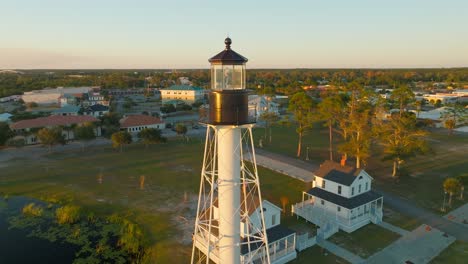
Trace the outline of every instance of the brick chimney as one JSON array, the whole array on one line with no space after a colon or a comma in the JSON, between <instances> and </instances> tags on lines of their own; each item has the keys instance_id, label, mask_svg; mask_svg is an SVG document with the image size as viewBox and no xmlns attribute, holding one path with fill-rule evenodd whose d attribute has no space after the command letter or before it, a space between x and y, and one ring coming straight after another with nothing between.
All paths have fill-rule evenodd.
<instances>
[{"instance_id":1,"label":"brick chimney","mask_svg":"<svg viewBox=\"0 0 468 264\"><path fill-rule=\"evenodd\" d=\"M346 166L346 158L343 154L340 164L342 167Z\"/></svg>"}]
</instances>

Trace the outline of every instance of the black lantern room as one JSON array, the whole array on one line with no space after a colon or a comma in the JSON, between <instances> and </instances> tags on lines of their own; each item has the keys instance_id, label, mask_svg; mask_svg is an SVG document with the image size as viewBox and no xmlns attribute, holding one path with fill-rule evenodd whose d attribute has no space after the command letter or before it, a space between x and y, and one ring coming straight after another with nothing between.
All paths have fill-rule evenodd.
<instances>
[{"instance_id":1,"label":"black lantern room","mask_svg":"<svg viewBox=\"0 0 468 264\"><path fill-rule=\"evenodd\" d=\"M245 88L246 84L246 78L245 65L248 60L231 49L232 42L230 38L225 38L225 49L210 59L211 67L211 90L209 95L210 107L208 124L217 125L239 125L253 123L248 117L248 92Z\"/></svg>"}]
</instances>

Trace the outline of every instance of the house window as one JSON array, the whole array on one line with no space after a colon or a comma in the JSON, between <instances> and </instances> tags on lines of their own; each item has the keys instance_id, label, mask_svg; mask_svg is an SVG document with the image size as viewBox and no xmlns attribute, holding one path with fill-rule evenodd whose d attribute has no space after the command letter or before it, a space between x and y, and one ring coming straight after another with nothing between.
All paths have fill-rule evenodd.
<instances>
[{"instance_id":1,"label":"house window","mask_svg":"<svg viewBox=\"0 0 468 264\"><path fill-rule=\"evenodd\" d=\"M352 187L351 191L351 195L354 195L354 187Z\"/></svg>"},{"instance_id":2,"label":"house window","mask_svg":"<svg viewBox=\"0 0 468 264\"><path fill-rule=\"evenodd\" d=\"M321 200L321 205L324 205L325 203L325 201L323 200Z\"/></svg>"},{"instance_id":3,"label":"house window","mask_svg":"<svg viewBox=\"0 0 468 264\"><path fill-rule=\"evenodd\" d=\"M337 211L340 212L341 211L341 207L339 206L337 206Z\"/></svg>"},{"instance_id":4,"label":"house window","mask_svg":"<svg viewBox=\"0 0 468 264\"><path fill-rule=\"evenodd\" d=\"M365 185L365 189L367 192L368 188L368 182L366 182Z\"/></svg>"},{"instance_id":5,"label":"house window","mask_svg":"<svg viewBox=\"0 0 468 264\"><path fill-rule=\"evenodd\" d=\"M271 220L272 226L276 225L276 215L274 215L276 214L272 215L272 222Z\"/></svg>"},{"instance_id":6,"label":"house window","mask_svg":"<svg viewBox=\"0 0 468 264\"><path fill-rule=\"evenodd\" d=\"M325 189L326 184L324 179L323 181L322 179L322 188Z\"/></svg>"},{"instance_id":7,"label":"house window","mask_svg":"<svg viewBox=\"0 0 468 264\"><path fill-rule=\"evenodd\" d=\"M359 184L358 189L358 193L362 192L361 191L361 184Z\"/></svg>"},{"instance_id":8,"label":"house window","mask_svg":"<svg viewBox=\"0 0 468 264\"><path fill-rule=\"evenodd\" d=\"M342 190L342 186L338 186L338 194L341 194Z\"/></svg>"}]
</instances>

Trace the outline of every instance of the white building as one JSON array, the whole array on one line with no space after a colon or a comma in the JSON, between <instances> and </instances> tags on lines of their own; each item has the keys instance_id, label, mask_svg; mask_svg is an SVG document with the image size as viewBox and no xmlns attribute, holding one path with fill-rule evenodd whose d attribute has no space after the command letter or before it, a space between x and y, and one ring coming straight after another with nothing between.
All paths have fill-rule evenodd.
<instances>
[{"instance_id":1,"label":"white building","mask_svg":"<svg viewBox=\"0 0 468 264\"><path fill-rule=\"evenodd\" d=\"M320 227L325 227L336 230L340 229L349 233L369 223L378 223L382 221L383 196L371 190L372 177L362 169L358 169L348 166L331 161L325 161L314 174L313 188L308 191L303 193L303 201L293 206L293 213Z\"/></svg>"},{"instance_id":2,"label":"white building","mask_svg":"<svg viewBox=\"0 0 468 264\"><path fill-rule=\"evenodd\" d=\"M88 106L90 106L98 104L102 105L107 106L109 105L109 101L104 98L106 97L99 92L94 91L90 91L87 95L87 101L86 99L83 103L83 105Z\"/></svg>"},{"instance_id":3,"label":"white building","mask_svg":"<svg viewBox=\"0 0 468 264\"><path fill-rule=\"evenodd\" d=\"M99 87L59 87L57 88L48 88L40 90L36 90L28 92L24 92L22 96L23 101L26 103L30 102L34 102L38 104L45 104L43 105L52 104L59 104L60 100L59 99L63 96L69 95L73 95L87 93L94 89L98 89Z\"/></svg>"},{"instance_id":4,"label":"white building","mask_svg":"<svg viewBox=\"0 0 468 264\"><path fill-rule=\"evenodd\" d=\"M7 123L11 121L11 119L10 119L13 115L9 113L1 113L0 116L0 122L7 122Z\"/></svg>"},{"instance_id":5,"label":"white building","mask_svg":"<svg viewBox=\"0 0 468 264\"><path fill-rule=\"evenodd\" d=\"M422 96L426 102L428 102L432 104L437 104L435 103L440 102L442 104L447 104L454 103L458 102L461 96L453 94L443 93L438 93L434 94L425 94Z\"/></svg>"},{"instance_id":6,"label":"white building","mask_svg":"<svg viewBox=\"0 0 468 264\"><path fill-rule=\"evenodd\" d=\"M199 100L203 99L205 94L205 90L202 88L194 86L182 85L174 85L168 88L160 90L163 103L170 100L182 100L188 103L192 103L198 100Z\"/></svg>"},{"instance_id":7,"label":"white building","mask_svg":"<svg viewBox=\"0 0 468 264\"><path fill-rule=\"evenodd\" d=\"M270 262L273 264L281 264L286 263L296 258L297 254L295 249L296 243L296 232L280 224L281 218L281 209L272 203L266 200L262 200L262 209L257 204L251 207L248 212L251 223L252 229L261 230L260 210L263 210L266 231L269 248ZM241 263L246 263L246 259L251 259L247 254L258 249L255 244L251 244L249 252L249 250L247 241L248 235L247 225L243 222L240 223L241 247ZM194 242L197 248L206 254L206 247L205 243L206 239L194 237ZM220 263L216 251L210 254L210 259L215 263ZM219 218L219 211L216 202L214 205L213 216L214 220ZM212 234L210 237L213 243L218 239L216 235L216 230L212 230ZM260 249L260 251L265 253L266 249Z\"/></svg>"},{"instance_id":8,"label":"white building","mask_svg":"<svg viewBox=\"0 0 468 264\"><path fill-rule=\"evenodd\" d=\"M416 116L420 119L430 120L433 122L433 126L437 128L441 128L445 126L445 121L452 118L448 113L449 113L450 107L448 107L444 106L439 108L428 111L422 111L418 113L420 114ZM463 125L465 124L465 121L466 117L458 117L454 120L456 121L456 126ZM468 112L468 110L466 110L464 115L462 116L466 116ZM417 114L416 111L415 114Z\"/></svg>"},{"instance_id":9,"label":"white building","mask_svg":"<svg viewBox=\"0 0 468 264\"><path fill-rule=\"evenodd\" d=\"M62 134L65 140L74 140L74 134L73 127L78 125L82 125L88 123L92 123L96 124L94 131L96 136L101 136L101 129L99 123L100 121L94 117L89 116L59 115L53 115L46 117L42 117L34 119L22 120L14 123L10 125L10 129L14 131L18 136L24 139L25 144L36 144L40 143L38 139L36 134L39 129L43 128L47 128L62 127Z\"/></svg>"},{"instance_id":10,"label":"white building","mask_svg":"<svg viewBox=\"0 0 468 264\"><path fill-rule=\"evenodd\" d=\"M178 79L181 85L192 85L192 83L189 79L189 77L179 77Z\"/></svg>"},{"instance_id":11,"label":"white building","mask_svg":"<svg viewBox=\"0 0 468 264\"><path fill-rule=\"evenodd\" d=\"M18 99L21 99L21 95L13 95L9 96L0 98L0 103L8 102L12 101L16 102L20 100Z\"/></svg>"},{"instance_id":12,"label":"white building","mask_svg":"<svg viewBox=\"0 0 468 264\"><path fill-rule=\"evenodd\" d=\"M271 97L262 96L258 95L249 95L248 100L248 106L249 116L254 117L258 121L259 118L263 113L268 112L277 113L275 114L279 115L279 104L273 102Z\"/></svg>"},{"instance_id":13,"label":"white building","mask_svg":"<svg viewBox=\"0 0 468 264\"><path fill-rule=\"evenodd\" d=\"M165 129L166 126L164 122L159 118L151 116L145 115L130 115L123 118L119 121L121 130L125 130L129 132L129 133L136 134L142 130L146 128Z\"/></svg>"}]
</instances>

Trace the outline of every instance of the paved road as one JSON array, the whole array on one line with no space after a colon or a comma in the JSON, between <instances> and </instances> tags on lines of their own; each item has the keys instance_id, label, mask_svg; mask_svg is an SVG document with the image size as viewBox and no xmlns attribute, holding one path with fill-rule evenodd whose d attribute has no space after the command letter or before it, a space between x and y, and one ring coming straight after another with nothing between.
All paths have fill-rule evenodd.
<instances>
[{"instance_id":1,"label":"paved road","mask_svg":"<svg viewBox=\"0 0 468 264\"><path fill-rule=\"evenodd\" d=\"M453 222L433 213L428 210L419 207L409 201L392 194L378 190L376 190L384 196L384 204L389 206L402 213L413 217L426 224L434 227L462 241L468 242L468 225L464 225L460 223ZM302 170L306 170L311 172L316 170L320 165L309 161L304 161L279 154L266 151L262 149L256 149L257 155L270 160L266 165L271 164L275 164L270 166L275 171L279 166L280 168L286 164L290 167L295 167ZM262 166L269 167L264 165L258 164Z\"/></svg>"},{"instance_id":2,"label":"paved road","mask_svg":"<svg viewBox=\"0 0 468 264\"><path fill-rule=\"evenodd\" d=\"M273 153L257 148L256 149L256 160L258 165L281 173L297 179L301 180L305 182L310 182L313 180L313 176L312 172L318 169L318 165L313 163L304 161L278 154Z\"/></svg>"},{"instance_id":3,"label":"paved road","mask_svg":"<svg viewBox=\"0 0 468 264\"><path fill-rule=\"evenodd\" d=\"M399 238L399 239L382 250L376 253L365 261L367 263L378 264L385 263L400 264L410 260L413 263L428 263L448 246L455 241L455 237L443 235L444 233L434 228L430 229L426 229L427 225L421 225L421 226Z\"/></svg>"},{"instance_id":4,"label":"paved road","mask_svg":"<svg viewBox=\"0 0 468 264\"><path fill-rule=\"evenodd\" d=\"M333 243L326 240L323 240L317 243L317 244L323 248L324 248L333 253L333 254L338 256L353 264L358 264L363 263L366 261L364 259L357 255Z\"/></svg>"},{"instance_id":5,"label":"paved road","mask_svg":"<svg viewBox=\"0 0 468 264\"><path fill-rule=\"evenodd\" d=\"M466 242L468 242L468 226L458 223L453 222L431 212L425 209L419 207L415 205L410 201L389 193L378 190L377 192L381 193L384 197L384 204L389 206L402 213L413 217L426 224L436 228L448 234L453 236L459 240Z\"/></svg>"}]
</instances>

